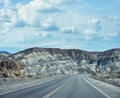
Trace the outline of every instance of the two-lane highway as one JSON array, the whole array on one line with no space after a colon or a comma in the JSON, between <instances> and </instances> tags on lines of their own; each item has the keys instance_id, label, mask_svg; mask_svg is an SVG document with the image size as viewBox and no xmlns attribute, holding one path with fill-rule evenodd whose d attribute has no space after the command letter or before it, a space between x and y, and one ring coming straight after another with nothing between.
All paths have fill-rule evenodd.
<instances>
[{"instance_id":1,"label":"two-lane highway","mask_svg":"<svg viewBox=\"0 0 120 98\"><path fill-rule=\"evenodd\" d=\"M51 81L45 83L37 86L26 88L25 89L13 92L1 95L0 94L0 98L113 98L110 95L105 93L101 90L95 86L83 77L83 75L76 74L78 75L66 75L60 78L55 79ZM115 96L117 97L113 97L116 98L120 98L119 96Z\"/></svg>"},{"instance_id":2,"label":"two-lane highway","mask_svg":"<svg viewBox=\"0 0 120 98\"><path fill-rule=\"evenodd\" d=\"M49 97L52 98L111 98L108 96L103 94L97 90L88 83L85 81L83 77L79 75L80 76L76 75L74 76L72 76L72 77L68 83L63 87L51 96Z\"/></svg>"}]
</instances>

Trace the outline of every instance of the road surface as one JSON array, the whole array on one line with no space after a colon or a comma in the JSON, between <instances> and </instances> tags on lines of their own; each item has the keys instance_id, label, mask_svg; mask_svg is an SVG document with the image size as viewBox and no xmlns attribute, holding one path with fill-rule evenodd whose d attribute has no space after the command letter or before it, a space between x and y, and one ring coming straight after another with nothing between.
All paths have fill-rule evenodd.
<instances>
[{"instance_id":1,"label":"road surface","mask_svg":"<svg viewBox=\"0 0 120 98\"><path fill-rule=\"evenodd\" d=\"M36 86L27 88L20 90L4 94L0 95L0 98L120 98L120 94L115 92L112 92L112 97L109 91L109 89L105 89L105 92L103 91L99 88L94 85L82 75L78 75L80 74L76 75L66 75L64 76L50 81Z\"/></svg>"}]
</instances>

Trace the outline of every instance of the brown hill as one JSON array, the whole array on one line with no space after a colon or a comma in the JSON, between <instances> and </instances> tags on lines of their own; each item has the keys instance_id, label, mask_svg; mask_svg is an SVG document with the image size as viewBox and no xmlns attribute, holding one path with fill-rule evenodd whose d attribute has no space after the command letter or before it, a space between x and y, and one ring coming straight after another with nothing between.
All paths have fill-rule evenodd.
<instances>
[{"instance_id":1,"label":"brown hill","mask_svg":"<svg viewBox=\"0 0 120 98\"><path fill-rule=\"evenodd\" d=\"M6 60L8 61L4 61L0 62L0 77L4 78L7 77L11 77L15 78L16 77L21 77L25 76L24 67L24 66L17 62L10 60Z\"/></svg>"}]
</instances>

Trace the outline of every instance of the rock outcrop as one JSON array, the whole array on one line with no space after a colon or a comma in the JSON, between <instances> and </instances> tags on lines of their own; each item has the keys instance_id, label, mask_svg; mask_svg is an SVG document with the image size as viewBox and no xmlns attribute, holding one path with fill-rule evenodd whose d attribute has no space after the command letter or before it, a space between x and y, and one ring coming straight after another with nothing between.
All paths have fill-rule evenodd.
<instances>
[{"instance_id":1,"label":"rock outcrop","mask_svg":"<svg viewBox=\"0 0 120 98\"><path fill-rule=\"evenodd\" d=\"M20 77L24 77L25 75L24 66L21 64L17 62L11 60L8 60L0 62L0 77L4 78L7 77L14 77L12 78Z\"/></svg>"},{"instance_id":2,"label":"rock outcrop","mask_svg":"<svg viewBox=\"0 0 120 98\"><path fill-rule=\"evenodd\" d=\"M9 60L9 57L2 54L0 54L0 62Z\"/></svg>"},{"instance_id":3,"label":"rock outcrop","mask_svg":"<svg viewBox=\"0 0 120 98\"><path fill-rule=\"evenodd\" d=\"M105 72L103 71L110 72L120 72L120 49L113 49L106 51L99 54L98 56L97 65L98 65L101 72Z\"/></svg>"},{"instance_id":4,"label":"rock outcrop","mask_svg":"<svg viewBox=\"0 0 120 98\"><path fill-rule=\"evenodd\" d=\"M44 49L46 48L41 48L35 47L37 48L33 48L27 49L25 50L12 55L9 57L12 58L14 60L19 62L27 66L25 66L26 71L26 75L48 75L61 74L65 73L63 74L74 73L78 73L77 67L78 67L77 63L70 57L69 56L66 52L60 49L48 48Z\"/></svg>"}]
</instances>

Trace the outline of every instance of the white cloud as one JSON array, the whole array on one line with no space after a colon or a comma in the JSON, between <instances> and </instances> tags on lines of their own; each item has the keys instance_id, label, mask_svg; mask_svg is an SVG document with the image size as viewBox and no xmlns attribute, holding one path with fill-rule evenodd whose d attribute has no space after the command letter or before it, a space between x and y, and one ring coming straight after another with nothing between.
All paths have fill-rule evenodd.
<instances>
[{"instance_id":1,"label":"white cloud","mask_svg":"<svg viewBox=\"0 0 120 98\"><path fill-rule=\"evenodd\" d=\"M4 5L0 10L0 30L1 28L0 32L5 33L9 33L12 28L15 27L21 27L25 26L25 25L24 21L20 19L18 14L17 13L16 7L13 7L11 4L11 0L4 0Z\"/></svg>"},{"instance_id":2,"label":"white cloud","mask_svg":"<svg viewBox=\"0 0 120 98\"><path fill-rule=\"evenodd\" d=\"M95 38L99 38L97 39L101 38L105 40L110 40L110 39L115 37L119 34L116 32L104 32L106 31L97 32L93 30L88 29L86 30L82 33L84 39L85 38L87 40L91 40Z\"/></svg>"},{"instance_id":3,"label":"white cloud","mask_svg":"<svg viewBox=\"0 0 120 98\"><path fill-rule=\"evenodd\" d=\"M41 32L41 36L43 37L47 37L48 36L48 32Z\"/></svg>"},{"instance_id":4,"label":"white cloud","mask_svg":"<svg viewBox=\"0 0 120 98\"><path fill-rule=\"evenodd\" d=\"M77 3L78 3L82 1L83 0L50 0L50 3L55 4L65 4L68 3L66 4L72 3L70 4Z\"/></svg>"},{"instance_id":5,"label":"white cloud","mask_svg":"<svg viewBox=\"0 0 120 98\"><path fill-rule=\"evenodd\" d=\"M57 48L70 49L70 48L73 49L73 45L76 49L78 48L82 48L83 46L83 44L81 42L77 41L69 41L69 42L65 40L61 39L57 39L55 40L51 40L38 42L37 44L41 46L42 47L51 47L49 48L53 47L51 48Z\"/></svg>"},{"instance_id":6,"label":"white cloud","mask_svg":"<svg viewBox=\"0 0 120 98\"><path fill-rule=\"evenodd\" d=\"M88 20L88 25L95 25L100 23L100 20L95 18Z\"/></svg>"},{"instance_id":7,"label":"white cloud","mask_svg":"<svg viewBox=\"0 0 120 98\"><path fill-rule=\"evenodd\" d=\"M90 40L94 38L98 37L99 34L102 29L101 20L97 18L92 18L88 20L87 23L85 30L84 29L82 33L83 37L84 38L88 40Z\"/></svg>"},{"instance_id":8,"label":"white cloud","mask_svg":"<svg viewBox=\"0 0 120 98\"><path fill-rule=\"evenodd\" d=\"M89 28L92 28L96 30L98 33L102 28L100 19L93 18L89 20L88 20L87 24L89 24L87 25L91 27Z\"/></svg>"},{"instance_id":9,"label":"white cloud","mask_svg":"<svg viewBox=\"0 0 120 98\"><path fill-rule=\"evenodd\" d=\"M114 17L110 17L109 20L112 21L119 21L120 19L120 17L112 16Z\"/></svg>"},{"instance_id":10,"label":"white cloud","mask_svg":"<svg viewBox=\"0 0 120 98\"><path fill-rule=\"evenodd\" d=\"M71 27L61 28L60 27L59 32L70 34L79 34L79 33L75 27L73 26Z\"/></svg>"},{"instance_id":11,"label":"white cloud","mask_svg":"<svg viewBox=\"0 0 120 98\"><path fill-rule=\"evenodd\" d=\"M42 29L48 31L57 31L59 29L55 23L51 18L49 18L47 19L42 21L41 24Z\"/></svg>"},{"instance_id":12,"label":"white cloud","mask_svg":"<svg viewBox=\"0 0 120 98\"><path fill-rule=\"evenodd\" d=\"M112 22L120 22L120 17L118 16L103 16L102 19Z\"/></svg>"},{"instance_id":13,"label":"white cloud","mask_svg":"<svg viewBox=\"0 0 120 98\"><path fill-rule=\"evenodd\" d=\"M97 32L89 29L88 29L84 31L83 34L90 35L97 34Z\"/></svg>"},{"instance_id":14,"label":"white cloud","mask_svg":"<svg viewBox=\"0 0 120 98\"><path fill-rule=\"evenodd\" d=\"M19 5L17 5L18 11L18 13L21 19L23 19L28 26L33 26L37 27L35 26L40 27L41 25L41 21L43 21L47 19L48 17L49 19L49 15L54 14L57 12L60 12L62 9L58 6L54 4L54 5L50 3L46 2L43 0L35 0L30 2L26 5L17 4Z\"/></svg>"},{"instance_id":15,"label":"white cloud","mask_svg":"<svg viewBox=\"0 0 120 98\"><path fill-rule=\"evenodd\" d=\"M18 13L19 17L25 21L26 25L31 26L40 26L40 21L41 17L40 13L35 12L33 8L32 9L32 5L31 7L28 3L28 5L17 5L18 10L19 8Z\"/></svg>"},{"instance_id":16,"label":"white cloud","mask_svg":"<svg viewBox=\"0 0 120 98\"><path fill-rule=\"evenodd\" d=\"M118 33L116 32L111 32L109 33L101 33L97 36L104 38L106 40L108 40L118 35Z\"/></svg>"},{"instance_id":17,"label":"white cloud","mask_svg":"<svg viewBox=\"0 0 120 98\"><path fill-rule=\"evenodd\" d=\"M53 13L61 10L59 6L55 5L56 4L52 5L51 3L46 2L43 0L33 0L28 3L29 4L25 4L17 3L17 4L13 6L11 0L2 0L3 5L1 9L0 10L0 33L4 33L4 34L9 31L9 33L11 29L18 27L26 27L24 26L33 27L38 27L45 30L57 30L58 28L54 22L51 21L53 20L47 20L49 19L49 15L52 13L53 15Z\"/></svg>"},{"instance_id":18,"label":"white cloud","mask_svg":"<svg viewBox=\"0 0 120 98\"><path fill-rule=\"evenodd\" d=\"M42 31L40 32L35 32L33 35L36 37L47 37L48 36L48 32Z\"/></svg>"},{"instance_id":19,"label":"white cloud","mask_svg":"<svg viewBox=\"0 0 120 98\"><path fill-rule=\"evenodd\" d=\"M5 0L1 1L4 2L4 6L0 11L1 11L0 20L2 21L1 25L2 25L4 30L6 28L11 29L13 27L20 27L29 26L36 27L40 27L45 30L58 30L58 28L56 24L50 20L49 19L49 14L53 13L54 12L58 12L62 10L62 6L60 6L57 4L72 2L79 2L79 0L58 0L56 1L52 0L48 1L40 0L33 0L31 1L27 4L23 4L19 2L18 1L17 5L14 5L13 7L11 0L6 0L4 1Z\"/></svg>"},{"instance_id":20,"label":"white cloud","mask_svg":"<svg viewBox=\"0 0 120 98\"><path fill-rule=\"evenodd\" d=\"M83 38L87 39L88 40L89 40L95 37L96 35L97 37L98 32L95 31L90 29L86 29L82 34L83 34Z\"/></svg>"},{"instance_id":21,"label":"white cloud","mask_svg":"<svg viewBox=\"0 0 120 98\"><path fill-rule=\"evenodd\" d=\"M58 47L64 47L62 48L69 47L67 48L74 47L79 47L79 43L85 41L90 41L95 39L99 40L100 39L106 40L111 39L117 36L119 27L116 28L114 24L120 24L120 18L117 16L110 16L105 19L101 18L101 12L99 15L95 15L95 13L88 12L83 10L84 8L83 6L87 6L85 5L89 3L85 0L86 1L82 3L84 5L82 6L79 5L79 2L81 2L81 0L19 0L13 3L14 0L0 0L0 46L4 45L8 46L10 45L21 46L21 47L26 45L33 46L37 45L38 47L41 42L41 46ZM89 9L94 11L91 11L93 12L97 10L95 9ZM88 8L90 7L88 4Z\"/></svg>"},{"instance_id":22,"label":"white cloud","mask_svg":"<svg viewBox=\"0 0 120 98\"><path fill-rule=\"evenodd\" d=\"M18 34L14 33L10 34L12 33L7 33L9 34L2 35L0 41L0 45L5 44L5 45L8 44L8 45L11 44L18 44L24 41L24 35L22 34L16 33Z\"/></svg>"}]
</instances>

